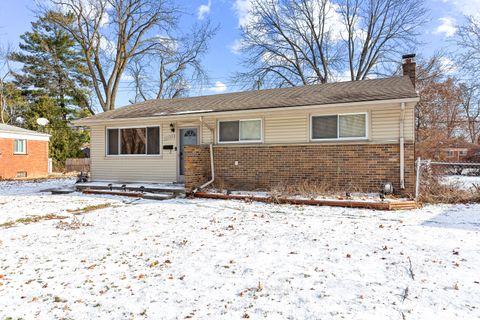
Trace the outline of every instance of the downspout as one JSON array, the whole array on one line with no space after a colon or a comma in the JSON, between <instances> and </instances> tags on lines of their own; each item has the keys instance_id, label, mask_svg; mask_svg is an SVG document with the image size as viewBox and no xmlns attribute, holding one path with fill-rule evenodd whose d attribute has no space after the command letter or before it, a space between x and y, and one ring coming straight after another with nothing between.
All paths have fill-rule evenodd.
<instances>
[{"instance_id":1,"label":"downspout","mask_svg":"<svg viewBox=\"0 0 480 320\"><path fill-rule=\"evenodd\" d=\"M404 177L405 171L404 156L405 158L404 151L404 132L405 112L405 104L403 101L401 104L400 126L400 189L405 189L405 179Z\"/></svg>"},{"instance_id":2,"label":"downspout","mask_svg":"<svg viewBox=\"0 0 480 320\"><path fill-rule=\"evenodd\" d=\"M210 130L211 134L211 142L209 146L210 154L211 174L211 179L202 185L198 188L194 189L193 191L194 195L195 193L211 184L215 181L215 177L213 149L213 142L215 138L214 131L215 130L203 121L203 117L200 117L200 121L202 125L204 125Z\"/></svg>"}]
</instances>

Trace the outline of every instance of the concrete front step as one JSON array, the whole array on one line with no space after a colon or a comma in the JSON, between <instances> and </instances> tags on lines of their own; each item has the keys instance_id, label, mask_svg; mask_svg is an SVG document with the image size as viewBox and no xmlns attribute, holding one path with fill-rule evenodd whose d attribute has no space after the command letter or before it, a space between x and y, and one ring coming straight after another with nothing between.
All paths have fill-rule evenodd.
<instances>
[{"instance_id":1,"label":"concrete front step","mask_svg":"<svg viewBox=\"0 0 480 320\"><path fill-rule=\"evenodd\" d=\"M166 200L176 198L177 196L171 193L147 193L128 191L107 190L93 189L84 189L80 191L86 194L92 194L109 195L129 197L140 198L152 200Z\"/></svg>"},{"instance_id":2,"label":"concrete front step","mask_svg":"<svg viewBox=\"0 0 480 320\"><path fill-rule=\"evenodd\" d=\"M75 187L77 191L92 190L118 191L125 192L136 192L156 194L159 193L168 194L172 194L173 196L177 196L185 193L185 189L183 184L173 184L175 183L168 184L136 183L127 183L117 182L117 183L101 181L95 181L93 182L77 183Z\"/></svg>"}]
</instances>

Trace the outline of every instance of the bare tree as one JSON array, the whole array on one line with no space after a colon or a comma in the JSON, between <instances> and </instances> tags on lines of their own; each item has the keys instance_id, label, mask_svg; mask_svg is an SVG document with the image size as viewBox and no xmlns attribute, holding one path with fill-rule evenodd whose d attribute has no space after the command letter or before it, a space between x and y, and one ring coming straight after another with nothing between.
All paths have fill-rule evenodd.
<instances>
[{"instance_id":1,"label":"bare tree","mask_svg":"<svg viewBox=\"0 0 480 320\"><path fill-rule=\"evenodd\" d=\"M1 123L9 123L12 119L15 114L15 106L11 103L14 92L14 85L9 82L13 72L9 57L11 53L10 47L5 48L0 46L0 119Z\"/></svg>"},{"instance_id":2,"label":"bare tree","mask_svg":"<svg viewBox=\"0 0 480 320\"><path fill-rule=\"evenodd\" d=\"M348 54L348 68L351 81L361 80L372 74L382 74L389 64L394 65L398 59L399 52L407 52L419 43L417 38L421 31L421 27L426 21L426 10L421 0L384 0L380 1L366 0L342 0L339 5L341 16L346 28L344 39Z\"/></svg>"},{"instance_id":3,"label":"bare tree","mask_svg":"<svg viewBox=\"0 0 480 320\"><path fill-rule=\"evenodd\" d=\"M113 110L121 79L129 61L148 52L159 48L158 34L165 32L173 26L176 19L176 9L168 4L166 0L48 0L58 13L50 13L48 17L54 22L70 33L81 48L86 60L98 101L104 111ZM51 11L51 7L45 9Z\"/></svg>"},{"instance_id":4,"label":"bare tree","mask_svg":"<svg viewBox=\"0 0 480 320\"><path fill-rule=\"evenodd\" d=\"M335 9L328 0L298 0L253 0L248 22L241 27L242 32L241 51L249 57L243 62L250 71L237 75L241 78L249 80L256 86L258 80L267 85L277 87L303 85L328 82L332 71L340 61L340 50L335 41L338 36L330 21L336 18Z\"/></svg>"},{"instance_id":5,"label":"bare tree","mask_svg":"<svg viewBox=\"0 0 480 320\"><path fill-rule=\"evenodd\" d=\"M472 16L466 16L466 24L458 26L458 29L456 39L456 44L460 50L458 54L458 65L462 67L463 74L472 77L472 79L476 80L480 78L480 18Z\"/></svg>"},{"instance_id":6,"label":"bare tree","mask_svg":"<svg viewBox=\"0 0 480 320\"><path fill-rule=\"evenodd\" d=\"M431 117L436 108L435 104L431 104L428 100L432 86L436 83L443 81L445 77L444 71L442 68L442 59L445 57L443 53L438 52L427 59L419 57L419 62L417 68L417 75L416 88L420 93L421 101L416 105L415 116L415 131L417 132L416 136L417 142L427 139L427 133L433 133L432 128L434 119Z\"/></svg>"},{"instance_id":7,"label":"bare tree","mask_svg":"<svg viewBox=\"0 0 480 320\"><path fill-rule=\"evenodd\" d=\"M302 85L328 82L336 78L343 78L346 73L351 80L366 79L369 75L382 73L393 62L398 63L398 51L406 51L418 43L417 38L425 21L425 9L421 0L385 0L381 1L367 0L254 0L248 21L242 28L241 50L249 56L244 62L249 71L237 76L254 82L259 79L273 87Z\"/></svg>"},{"instance_id":8,"label":"bare tree","mask_svg":"<svg viewBox=\"0 0 480 320\"><path fill-rule=\"evenodd\" d=\"M202 85L208 81L207 75L201 63L201 59L208 49L209 40L215 35L217 28L213 26L208 22L202 25L195 25L189 35L185 35L169 38L164 38L161 42L162 46L141 56L134 58L132 62L127 68L128 74L132 77L132 81L135 87L135 98L133 102L144 101L150 99L159 99L176 98L186 95L191 85L198 84ZM152 75L152 69L156 71Z\"/></svg>"},{"instance_id":9,"label":"bare tree","mask_svg":"<svg viewBox=\"0 0 480 320\"><path fill-rule=\"evenodd\" d=\"M6 123L5 115L7 106L6 103L5 90L5 86L6 80L10 74L10 71L8 58L8 54L5 54L4 49L0 47L0 120L2 123Z\"/></svg>"},{"instance_id":10,"label":"bare tree","mask_svg":"<svg viewBox=\"0 0 480 320\"><path fill-rule=\"evenodd\" d=\"M465 126L465 130L471 143L477 143L480 136L480 86L475 84L475 85L468 86L464 84L460 85L461 91L461 104L463 108L463 114Z\"/></svg>"}]
</instances>

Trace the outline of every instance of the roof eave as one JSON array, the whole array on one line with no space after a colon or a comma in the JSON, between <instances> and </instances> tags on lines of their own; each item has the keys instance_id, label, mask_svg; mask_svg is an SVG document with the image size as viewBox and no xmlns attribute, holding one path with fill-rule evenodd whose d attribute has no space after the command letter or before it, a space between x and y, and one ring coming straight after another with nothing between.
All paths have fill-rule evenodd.
<instances>
[{"instance_id":1,"label":"roof eave","mask_svg":"<svg viewBox=\"0 0 480 320\"><path fill-rule=\"evenodd\" d=\"M4 130L0 130L0 133L16 134L21 135L26 135L42 137L51 137L51 135L49 134L39 133L33 132L35 131L27 132L18 131Z\"/></svg>"},{"instance_id":2,"label":"roof eave","mask_svg":"<svg viewBox=\"0 0 480 320\"><path fill-rule=\"evenodd\" d=\"M91 126L97 124L132 121L139 120L139 119L146 120L162 119L167 118L171 120L189 118L195 118L203 116L230 114L252 112L262 112L297 109L304 109L320 107L326 108L329 107L343 107L356 105L360 106L365 105L374 105L395 103L399 103L403 102L408 103L414 103L419 101L420 97L418 95L414 97L380 100L370 100L350 102L329 104L323 104L303 105L297 106L275 107L236 110L222 111L215 111L199 113L178 114L162 115L143 117L131 117L108 119L79 119L72 122L75 126Z\"/></svg>"}]
</instances>

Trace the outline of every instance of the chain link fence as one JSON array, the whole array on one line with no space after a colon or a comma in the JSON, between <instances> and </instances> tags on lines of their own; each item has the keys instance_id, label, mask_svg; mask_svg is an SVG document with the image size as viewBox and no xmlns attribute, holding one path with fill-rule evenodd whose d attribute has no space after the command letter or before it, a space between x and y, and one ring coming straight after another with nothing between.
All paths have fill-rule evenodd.
<instances>
[{"instance_id":1,"label":"chain link fence","mask_svg":"<svg viewBox=\"0 0 480 320\"><path fill-rule=\"evenodd\" d=\"M480 190L480 163L474 162L451 162L427 160L423 160L419 157L416 161L416 175L415 198L417 201L420 195L422 183L426 183L429 178L434 177L442 184L449 185L467 191L476 191Z\"/></svg>"}]
</instances>

